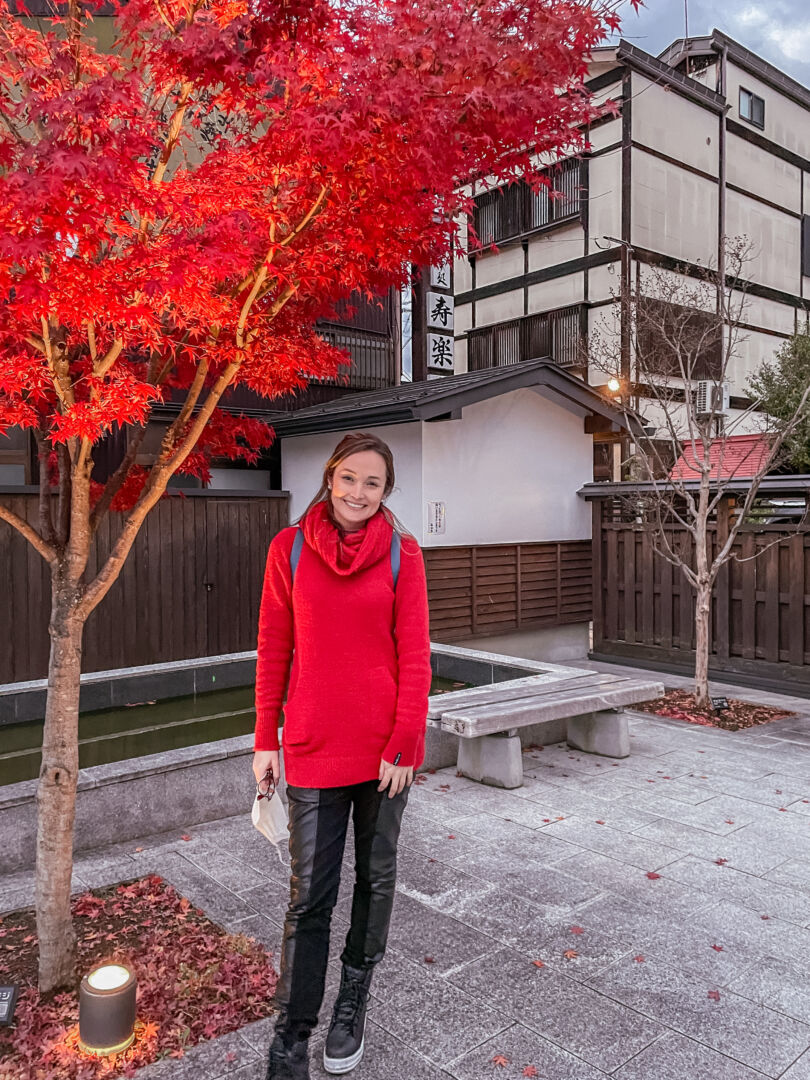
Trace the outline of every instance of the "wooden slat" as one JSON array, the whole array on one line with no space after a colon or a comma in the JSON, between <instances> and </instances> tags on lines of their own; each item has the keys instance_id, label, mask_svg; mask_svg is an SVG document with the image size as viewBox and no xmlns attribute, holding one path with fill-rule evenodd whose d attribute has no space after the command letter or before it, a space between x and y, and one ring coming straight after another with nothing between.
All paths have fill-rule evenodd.
<instances>
[{"instance_id":1,"label":"wooden slat","mask_svg":"<svg viewBox=\"0 0 810 1080\"><path fill-rule=\"evenodd\" d=\"M763 639L761 651L765 660L773 662L779 660L779 587L778 546L772 546L759 557L764 561L765 587Z\"/></svg>"}]
</instances>

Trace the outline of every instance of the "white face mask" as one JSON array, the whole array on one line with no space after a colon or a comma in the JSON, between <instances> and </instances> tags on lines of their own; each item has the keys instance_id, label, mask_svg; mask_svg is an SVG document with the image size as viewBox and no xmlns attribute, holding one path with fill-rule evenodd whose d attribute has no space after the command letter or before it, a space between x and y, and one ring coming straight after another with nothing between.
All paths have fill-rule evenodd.
<instances>
[{"instance_id":1,"label":"white face mask","mask_svg":"<svg viewBox=\"0 0 810 1080\"><path fill-rule=\"evenodd\" d=\"M257 794L254 800L251 812L252 823L276 848L280 861L284 864L281 849L282 842L287 843L289 834L287 809L276 791L271 797L259 799Z\"/></svg>"}]
</instances>

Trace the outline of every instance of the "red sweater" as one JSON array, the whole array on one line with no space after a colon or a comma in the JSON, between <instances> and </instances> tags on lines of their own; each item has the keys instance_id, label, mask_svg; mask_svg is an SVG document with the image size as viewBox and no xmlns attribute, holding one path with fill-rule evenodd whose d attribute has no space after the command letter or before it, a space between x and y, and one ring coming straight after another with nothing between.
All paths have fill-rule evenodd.
<instances>
[{"instance_id":1,"label":"red sweater","mask_svg":"<svg viewBox=\"0 0 810 1080\"><path fill-rule=\"evenodd\" d=\"M325 788L357 783L378 777L381 759L404 766L418 766L423 760L428 697L431 679L428 607L424 566L420 548L414 539L403 536L400 572L394 592L390 560L392 527L379 510L361 530L342 536L331 521L326 503L320 503L303 519L304 543L291 589L290 555L297 527L284 528L273 540L269 549L259 619L256 683L255 750L278 750L277 725L289 672L289 689L284 711L283 742L286 780L295 786Z\"/></svg>"}]
</instances>

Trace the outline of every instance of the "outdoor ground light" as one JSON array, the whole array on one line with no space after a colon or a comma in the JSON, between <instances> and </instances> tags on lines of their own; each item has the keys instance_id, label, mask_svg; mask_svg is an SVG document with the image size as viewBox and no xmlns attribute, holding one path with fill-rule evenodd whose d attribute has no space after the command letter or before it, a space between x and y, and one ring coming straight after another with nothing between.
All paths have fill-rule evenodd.
<instances>
[{"instance_id":1,"label":"outdoor ground light","mask_svg":"<svg viewBox=\"0 0 810 1080\"><path fill-rule=\"evenodd\" d=\"M98 1055L106 1055L121 1052L133 1042L136 1013L136 976L122 965L110 964L95 969L83 978L80 985L79 1008L79 1045L82 1050Z\"/></svg>"}]
</instances>

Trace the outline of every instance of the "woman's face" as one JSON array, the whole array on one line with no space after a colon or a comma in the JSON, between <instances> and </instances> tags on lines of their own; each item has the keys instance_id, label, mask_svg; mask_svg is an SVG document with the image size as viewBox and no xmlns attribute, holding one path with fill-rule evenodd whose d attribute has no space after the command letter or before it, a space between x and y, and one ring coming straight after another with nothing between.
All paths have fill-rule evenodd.
<instances>
[{"instance_id":1,"label":"woman's face","mask_svg":"<svg viewBox=\"0 0 810 1080\"><path fill-rule=\"evenodd\" d=\"M357 530L378 510L384 494L386 481L386 466L383 457L374 450L352 453L337 465L332 474L330 497L334 516L339 525L347 531Z\"/></svg>"}]
</instances>

